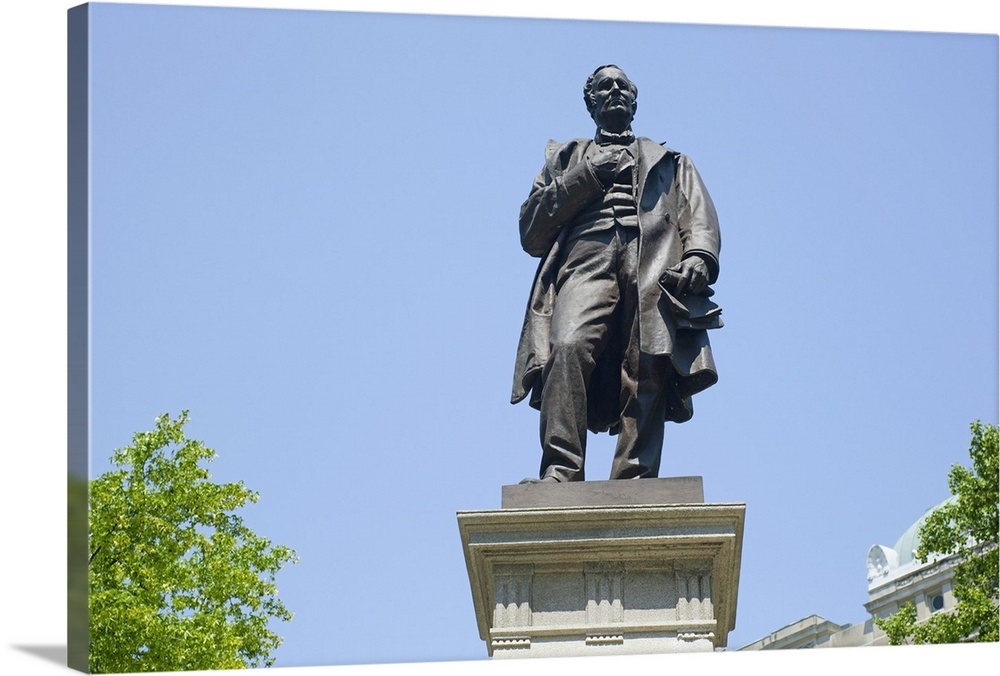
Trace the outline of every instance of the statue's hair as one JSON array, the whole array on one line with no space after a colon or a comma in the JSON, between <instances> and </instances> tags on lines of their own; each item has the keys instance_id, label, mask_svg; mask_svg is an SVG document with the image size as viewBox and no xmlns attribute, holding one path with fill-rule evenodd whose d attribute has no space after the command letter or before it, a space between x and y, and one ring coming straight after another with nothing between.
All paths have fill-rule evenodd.
<instances>
[{"instance_id":1,"label":"statue's hair","mask_svg":"<svg viewBox=\"0 0 1000 676\"><path fill-rule=\"evenodd\" d=\"M592 92L594 79L597 73L603 69L613 67L625 73L623 69L615 64L605 64L596 68L587 79L583 90L585 103L588 111L593 117L593 107ZM633 99L637 101L638 92L637 87L633 81L626 74L626 78L629 83L630 89L633 95Z\"/></svg>"}]
</instances>

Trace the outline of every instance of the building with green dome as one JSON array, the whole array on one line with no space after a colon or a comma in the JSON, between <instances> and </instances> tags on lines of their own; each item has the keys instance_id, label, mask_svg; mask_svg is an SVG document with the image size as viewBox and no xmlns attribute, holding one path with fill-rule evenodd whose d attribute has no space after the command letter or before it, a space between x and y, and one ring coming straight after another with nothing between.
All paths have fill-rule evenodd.
<instances>
[{"instance_id":1,"label":"building with green dome","mask_svg":"<svg viewBox=\"0 0 1000 676\"><path fill-rule=\"evenodd\" d=\"M869 550L867 560L868 600L864 605L870 619L860 623L840 625L817 615L811 615L783 627L739 650L764 650L810 648L845 647L889 644L885 633L876 627L871 617L884 618L894 613L907 602L912 602L916 609L918 622L924 620L934 613L948 610L954 607L956 602L953 593L953 569L958 559L957 555L930 556L925 564L916 557L919 529L932 511L957 499L953 496L928 510L902 533L893 547L875 544Z\"/></svg>"}]
</instances>

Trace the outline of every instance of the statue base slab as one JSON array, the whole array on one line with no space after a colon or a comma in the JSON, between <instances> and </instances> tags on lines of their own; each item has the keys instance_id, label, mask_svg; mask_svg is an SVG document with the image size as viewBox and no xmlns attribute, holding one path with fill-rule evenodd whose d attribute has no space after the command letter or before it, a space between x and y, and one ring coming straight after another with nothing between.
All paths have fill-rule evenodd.
<instances>
[{"instance_id":1,"label":"statue base slab","mask_svg":"<svg viewBox=\"0 0 1000 676\"><path fill-rule=\"evenodd\" d=\"M701 477L567 484L534 484L504 487L504 509L457 512L480 636L493 658L688 652L710 651L725 646L735 621L745 508L743 503L701 503ZM626 504L608 504L608 493L616 495Z\"/></svg>"}]
</instances>

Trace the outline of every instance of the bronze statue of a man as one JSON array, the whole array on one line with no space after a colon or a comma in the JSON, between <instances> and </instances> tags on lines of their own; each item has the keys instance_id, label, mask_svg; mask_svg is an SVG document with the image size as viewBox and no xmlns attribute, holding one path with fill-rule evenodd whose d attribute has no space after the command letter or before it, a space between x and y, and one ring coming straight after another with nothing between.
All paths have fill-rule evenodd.
<instances>
[{"instance_id":1,"label":"bronze statue of a man","mask_svg":"<svg viewBox=\"0 0 1000 676\"><path fill-rule=\"evenodd\" d=\"M534 280L518 348L511 403L530 397L530 405L540 409L541 481L583 481L587 430L618 434L611 479L657 477L666 419L683 423L693 415L691 396L718 381L706 329L721 326L718 307L707 298L719 272L720 235L715 207L690 158L645 138L633 136L631 125L636 110L637 88L619 67L600 66L585 83L584 99L597 128L594 138L548 143L545 163L520 211L520 233L523 250L541 260Z\"/></svg>"}]
</instances>

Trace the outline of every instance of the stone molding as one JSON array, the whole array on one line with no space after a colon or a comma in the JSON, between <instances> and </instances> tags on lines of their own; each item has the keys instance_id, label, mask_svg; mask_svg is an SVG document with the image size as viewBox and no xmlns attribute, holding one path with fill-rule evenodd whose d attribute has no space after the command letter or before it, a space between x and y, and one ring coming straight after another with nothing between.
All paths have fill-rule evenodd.
<instances>
[{"instance_id":1,"label":"stone molding","mask_svg":"<svg viewBox=\"0 0 1000 676\"><path fill-rule=\"evenodd\" d=\"M470 581L479 632L491 656L500 657L687 651L707 651L726 645L729 631L734 628L745 509L742 503L685 504L524 508L458 512L458 520Z\"/></svg>"}]
</instances>

